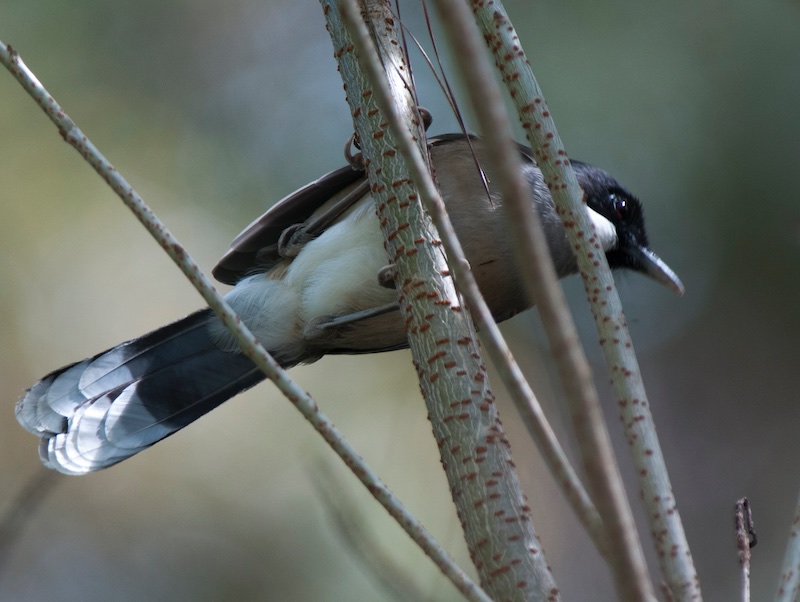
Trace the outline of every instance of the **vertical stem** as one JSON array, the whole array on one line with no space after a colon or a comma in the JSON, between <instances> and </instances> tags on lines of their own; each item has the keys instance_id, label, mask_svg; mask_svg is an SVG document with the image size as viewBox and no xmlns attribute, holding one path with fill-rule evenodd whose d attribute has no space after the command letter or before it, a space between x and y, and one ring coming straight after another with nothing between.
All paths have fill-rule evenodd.
<instances>
[{"instance_id":1,"label":"vertical stem","mask_svg":"<svg viewBox=\"0 0 800 602\"><path fill-rule=\"evenodd\" d=\"M617 397L622 420L637 470L642 498L650 524L663 576L676 600L701 600L699 581L677 507L632 343L620 302L605 255L597 252L592 238L593 227L581 202L582 194L556 127L517 35L500 0L487 3L480 0L469 0L477 21L516 106L522 125L535 152L535 157L553 197L578 260L579 272L583 281Z\"/></svg>"},{"instance_id":2,"label":"vertical stem","mask_svg":"<svg viewBox=\"0 0 800 602\"><path fill-rule=\"evenodd\" d=\"M734 510L735 534L737 550L741 573L741 602L750 602L750 576L751 546L755 545L754 533L751 510L748 498L742 498L736 502Z\"/></svg>"},{"instance_id":3,"label":"vertical stem","mask_svg":"<svg viewBox=\"0 0 800 602\"><path fill-rule=\"evenodd\" d=\"M799 498L790 527L788 539L783 561L781 574L777 592L774 598L776 602L796 602L800 593L800 500Z\"/></svg>"},{"instance_id":4,"label":"vertical stem","mask_svg":"<svg viewBox=\"0 0 800 602\"><path fill-rule=\"evenodd\" d=\"M491 157L496 165L497 176L510 220L509 226L518 252L519 263L529 295L538 307L559 371L571 412L586 472L607 533L601 549L611 566L620 600L652 600L655 596L639 539L612 450L589 367L559 284L538 214L532 208L530 187L522 177L519 154L512 141L512 132L499 87L468 7L460 0L435 0L456 55L460 58L458 64Z\"/></svg>"},{"instance_id":5,"label":"vertical stem","mask_svg":"<svg viewBox=\"0 0 800 602\"><path fill-rule=\"evenodd\" d=\"M442 251L439 237L422 208L402 157L398 153L398 138L417 141L404 147L405 152L423 152L423 136L418 123L393 18L384 1L367 2L369 34L358 14L354 0L340 3L354 33L352 40L344 29L336 5L329 0L322 1L356 127L367 162L372 188L391 261L396 265L399 302L406 321L409 343L434 432L470 553L485 589L497 600L555 600L559 596L531 522L530 510L521 489L480 355L474 326L462 308ZM398 131L389 129L386 112L402 114L402 123L414 125L410 133L407 125ZM380 63L382 74L370 82L361 74L358 59L376 71ZM383 107L379 98L390 99Z\"/></svg>"}]
</instances>

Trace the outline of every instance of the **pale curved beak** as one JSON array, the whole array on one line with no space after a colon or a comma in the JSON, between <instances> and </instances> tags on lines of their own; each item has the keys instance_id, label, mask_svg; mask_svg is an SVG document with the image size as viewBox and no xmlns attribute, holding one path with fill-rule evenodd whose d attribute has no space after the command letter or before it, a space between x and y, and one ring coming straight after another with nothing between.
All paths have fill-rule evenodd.
<instances>
[{"instance_id":1,"label":"pale curved beak","mask_svg":"<svg viewBox=\"0 0 800 602\"><path fill-rule=\"evenodd\" d=\"M685 291L684 286L677 275L664 261L648 248L644 247L636 247L626 251L631 257L635 259L640 266L642 272L679 295L683 295Z\"/></svg>"}]
</instances>

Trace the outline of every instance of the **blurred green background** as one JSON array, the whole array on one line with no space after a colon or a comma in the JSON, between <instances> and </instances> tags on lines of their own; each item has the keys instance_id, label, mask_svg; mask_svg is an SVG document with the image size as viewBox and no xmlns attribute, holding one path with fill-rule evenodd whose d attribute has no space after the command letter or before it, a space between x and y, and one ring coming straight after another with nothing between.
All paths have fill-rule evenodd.
<instances>
[{"instance_id":1,"label":"blurred green background","mask_svg":"<svg viewBox=\"0 0 800 602\"><path fill-rule=\"evenodd\" d=\"M750 496L760 540L753 557L753 599L764 600L773 593L800 480L800 352L800 206L796 179L800 167L800 4L796 2L678 2L655 6L639 2L507 2L570 154L608 169L644 200L653 248L682 276L688 292L682 300L637 275L618 278L706 601L734 599L739 581L732 529L732 507L738 496ZM285 0L62 2L38 0L4 0L0 6L0 39L11 44L91 139L132 183L207 270L237 232L271 203L342 162L341 149L352 128L318 4ZM265 383L152 449L107 471L81 478L60 478L3 549L0 583L1 600L393 600L330 518L333 504L362 523L374 547L392 555L396 570L428 600L458 600L452 588L389 520L286 401ZM199 307L202 301L109 189L74 152L9 74L0 73L0 514L40 471L35 439L15 423L12 406L23 390L46 372L164 324ZM292 371L392 487L456 556L469 564L407 352L327 359ZM545 472L495 377L500 406L548 558L566 600L614 600L610 577ZM534 312L527 312L503 328L558 430L570 435ZM457 129L435 84L419 60L415 69L422 103L434 112L433 134ZM597 364L607 414L633 501L639 496L602 364ZM592 358L599 354L578 281L566 282ZM403 3L403 17L416 36L426 38L419 5Z\"/></svg>"}]
</instances>

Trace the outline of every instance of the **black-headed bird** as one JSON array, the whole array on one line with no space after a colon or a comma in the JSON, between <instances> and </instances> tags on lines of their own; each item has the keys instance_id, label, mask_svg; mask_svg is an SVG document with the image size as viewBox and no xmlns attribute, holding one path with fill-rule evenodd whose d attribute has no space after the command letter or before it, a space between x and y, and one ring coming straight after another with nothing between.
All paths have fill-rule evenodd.
<instances>
[{"instance_id":1,"label":"black-headed bird","mask_svg":"<svg viewBox=\"0 0 800 602\"><path fill-rule=\"evenodd\" d=\"M348 166L324 176L277 203L239 235L213 272L218 281L235 285L225 298L263 345L284 368L315 361L327 354L356 354L400 349L408 346L404 324L388 267L389 260L364 171ZM19 423L40 437L40 455L46 466L71 475L92 472L120 462L181 429L230 398L266 377L241 351L233 337L208 308L140 337L49 374L31 387L15 408ZM432 169L451 220L479 286L496 321L505 320L528 308L506 223L504 206L482 143L461 135L446 135L429 141ZM640 202L606 172L584 163L572 162L580 185L585 194L586 207L611 267L640 271L681 294L684 288L672 270L649 249ZM539 213L557 274L562 278L577 272L577 263L547 188L528 148L520 146L523 175L532 190L531 198Z\"/></svg>"}]
</instances>

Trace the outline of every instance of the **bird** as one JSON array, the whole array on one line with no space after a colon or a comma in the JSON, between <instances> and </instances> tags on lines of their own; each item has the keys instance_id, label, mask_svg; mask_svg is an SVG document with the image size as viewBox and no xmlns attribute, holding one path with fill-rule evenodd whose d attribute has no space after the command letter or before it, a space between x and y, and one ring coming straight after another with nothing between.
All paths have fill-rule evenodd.
<instances>
[{"instance_id":1,"label":"bird","mask_svg":"<svg viewBox=\"0 0 800 602\"><path fill-rule=\"evenodd\" d=\"M283 368L313 362L328 354L360 354L402 349L408 346L403 317L399 309L389 260L363 165L352 164L329 173L280 200L239 234L211 273L221 282L234 285L224 298ZM183 428L232 397L267 378L243 353L234 339L210 309L206 308L154 331L52 372L28 389L16 404L15 415L23 427L40 437L39 454L45 466L66 474L87 474L119 463ZM508 233L503 202L485 146L472 135L446 134L428 140L432 172L467 259L495 320L503 321L529 308ZM607 172L586 163L571 161L584 195L586 208L611 268L643 273L681 295L685 289L676 274L650 249L640 201ZM577 262L531 149L518 144L522 172L541 220L557 275L561 278L577 273Z\"/></svg>"}]
</instances>

